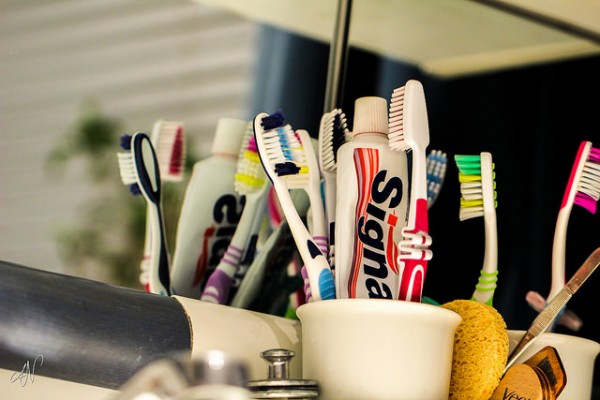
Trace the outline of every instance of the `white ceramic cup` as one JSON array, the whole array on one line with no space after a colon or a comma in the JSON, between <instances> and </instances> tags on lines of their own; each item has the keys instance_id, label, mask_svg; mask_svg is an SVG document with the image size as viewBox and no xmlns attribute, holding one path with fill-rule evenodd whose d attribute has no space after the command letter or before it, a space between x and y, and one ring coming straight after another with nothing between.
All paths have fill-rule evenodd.
<instances>
[{"instance_id":1,"label":"white ceramic cup","mask_svg":"<svg viewBox=\"0 0 600 400\"><path fill-rule=\"evenodd\" d=\"M593 380L594 365L596 357L600 352L600 344L591 340L571 335L552 333L544 333L539 336L515 362L522 363L546 346L551 346L555 348L558 353L566 373L567 379L566 386L559 396L560 400L582 400L591 399ZM515 330L508 330L509 335L510 351L513 349L525 333L525 331Z\"/></svg>"},{"instance_id":2,"label":"white ceramic cup","mask_svg":"<svg viewBox=\"0 0 600 400\"><path fill-rule=\"evenodd\" d=\"M449 388L455 332L462 318L455 312L434 305L394 300L370 299L335 299L304 304L296 310L302 325L302 362L304 379L318 380L321 400L448 400Z\"/></svg>"}]
</instances>

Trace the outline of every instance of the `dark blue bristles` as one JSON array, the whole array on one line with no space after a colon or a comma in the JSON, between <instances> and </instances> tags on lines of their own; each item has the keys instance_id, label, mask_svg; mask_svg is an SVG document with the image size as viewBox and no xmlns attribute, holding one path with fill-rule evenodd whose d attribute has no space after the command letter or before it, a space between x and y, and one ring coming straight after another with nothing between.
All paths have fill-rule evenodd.
<instances>
[{"instance_id":1,"label":"dark blue bristles","mask_svg":"<svg viewBox=\"0 0 600 400\"><path fill-rule=\"evenodd\" d=\"M261 124L265 131L271 130L284 125L285 123L285 117L282 111L278 109L278 111L263 118Z\"/></svg>"},{"instance_id":2,"label":"dark blue bristles","mask_svg":"<svg viewBox=\"0 0 600 400\"><path fill-rule=\"evenodd\" d=\"M295 163L291 162L287 162L283 163L279 163L275 164L274 169L275 173L279 176L292 175L297 174L300 170L300 169Z\"/></svg>"},{"instance_id":3,"label":"dark blue bristles","mask_svg":"<svg viewBox=\"0 0 600 400\"><path fill-rule=\"evenodd\" d=\"M333 121L332 144L334 161L337 163L337 154L338 150L346 141L346 132L347 126L343 118L342 120L343 114L335 114Z\"/></svg>"},{"instance_id":4,"label":"dark blue bristles","mask_svg":"<svg viewBox=\"0 0 600 400\"><path fill-rule=\"evenodd\" d=\"M123 134L120 138L120 147L123 149L128 151L131 150L131 143L132 135L127 134Z\"/></svg>"},{"instance_id":5,"label":"dark blue bristles","mask_svg":"<svg viewBox=\"0 0 600 400\"><path fill-rule=\"evenodd\" d=\"M130 193L136 196L142 194L141 190L138 184L136 183L134 183L130 185L129 188Z\"/></svg>"}]
</instances>

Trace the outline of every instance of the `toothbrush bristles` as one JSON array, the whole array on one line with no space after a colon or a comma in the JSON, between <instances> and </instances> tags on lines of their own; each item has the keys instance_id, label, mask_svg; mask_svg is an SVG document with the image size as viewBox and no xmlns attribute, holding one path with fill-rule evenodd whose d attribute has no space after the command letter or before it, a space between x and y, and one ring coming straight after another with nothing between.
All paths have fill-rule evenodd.
<instances>
[{"instance_id":1,"label":"toothbrush bristles","mask_svg":"<svg viewBox=\"0 0 600 400\"><path fill-rule=\"evenodd\" d=\"M389 127L389 132L388 136L390 144L390 148L400 151L404 150L409 147L404 138L404 100L406 88L407 87L403 86L395 89L392 94L390 103L388 123Z\"/></svg>"},{"instance_id":2,"label":"toothbrush bristles","mask_svg":"<svg viewBox=\"0 0 600 400\"><path fill-rule=\"evenodd\" d=\"M182 173L184 168L185 144L183 129L180 125L177 130L172 150L170 160L172 161L168 166L168 171L170 175L178 175Z\"/></svg>"},{"instance_id":3,"label":"toothbrush bristles","mask_svg":"<svg viewBox=\"0 0 600 400\"><path fill-rule=\"evenodd\" d=\"M132 135L126 134L122 134L120 138L120 147L125 150L131 150L131 143Z\"/></svg>"},{"instance_id":4,"label":"toothbrush bristles","mask_svg":"<svg viewBox=\"0 0 600 400\"><path fill-rule=\"evenodd\" d=\"M299 168L292 162L286 162L284 163L279 163L275 164L275 173L279 176L292 175L296 174L300 172L300 168Z\"/></svg>"},{"instance_id":5,"label":"toothbrush bristles","mask_svg":"<svg viewBox=\"0 0 600 400\"><path fill-rule=\"evenodd\" d=\"M461 195L460 203L459 218L462 221L472 218L484 216L484 199L481 164L481 155L455 155L455 161L459 171L459 179ZM492 170L492 174L493 202L494 209L497 207L497 198L494 165L492 162L491 166Z\"/></svg>"},{"instance_id":6,"label":"toothbrush bristles","mask_svg":"<svg viewBox=\"0 0 600 400\"><path fill-rule=\"evenodd\" d=\"M333 124L332 133L333 131L332 140L332 149L334 162L337 164L337 151L346 141L346 136L348 135L348 131L345 114L339 110L335 114L333 120Z\"/></svg>"},{"instance_id":7,"label":"toothbrush bristles","mask_svg":"<svg viewBox=\"0 0 600 400\"><path fill-rule=\"evenodd\" d=\"M283 126L285 123L285 117L282 111L278 109L278 111L263 118L261 122L263 129L267 131Z\"/></svg>"},{"instance_id":8,"label":"toothbrush bristles","mask_svg":"<svg viewBox=\"0 0 600 400\"><path fill-rule=\"evenodd\" d=\"M136 183L129 185L129 192L135 196L141 195L142 193L140 188L138 184Z\"/></svg>"},{"instance_id":9,"label":"toothbrush bristles","mask_svg":"<svg viewBox=\"0 0 600 400\"><path fill-rule=\"evenodd\" d=\"M588 156L583 168L579 182L577 186L577 190L574 201L575 204L584 208L594 215L597 210L597 203L600 198L600 149L595 148L591 148Z\"/></svg>"}]
</instances>

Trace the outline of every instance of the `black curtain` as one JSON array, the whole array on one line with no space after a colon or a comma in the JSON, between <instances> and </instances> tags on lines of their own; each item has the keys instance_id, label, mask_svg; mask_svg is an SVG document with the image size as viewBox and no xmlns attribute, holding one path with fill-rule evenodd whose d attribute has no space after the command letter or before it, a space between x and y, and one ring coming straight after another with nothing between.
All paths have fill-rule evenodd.
<instances>
[{"instance_id":1,"label":"black curtain","mask_svg":"<svg viewBox=\"0 0 600 400\"><path fill-rule=\"evenodd\" d=\"M425 89L430 127L430 149L441 149L449 155L448 173L439 198L430 211L430 230L434 255L429 265L424 294L442 303L471 295L483 262L483 218L458 222L460 192L456 167L453 160L454 154L477 154L482 151L491 151L495 163L498 199L499 279L494 304L511 329L527 329L537 314L525 301L525 294L532 289L546 297L550 287L551 251L556 217L580 141L589 140L600 148L600 124L597 114L600 108L596 96L600 91L600 57L590 57L451 79L444 79L428 75L417 68L351 47L349 51L343 98L339 105L347 114L351 125L355 99L362 96L379 96L389 99L394 88L401 86L409 79L421 80ZM293 127L306 129L316 138L323 109L329 47L325 44L265 26L260 41L260 51L251 106L252 113L282 110ZM600 213L593 215L576 205L572 211L568 228L566 258L567 280L595 248L600 247ZM600 292L600 277L596 273L567 304L585 323L576 334L561 326L555 331L584 337L600 342L600 333L596 308L599 304L594 294ZM600 363L596 360L596 382L600 381ZM600 396L596 387L594 396Z\"/></svg>"}]
</instances>

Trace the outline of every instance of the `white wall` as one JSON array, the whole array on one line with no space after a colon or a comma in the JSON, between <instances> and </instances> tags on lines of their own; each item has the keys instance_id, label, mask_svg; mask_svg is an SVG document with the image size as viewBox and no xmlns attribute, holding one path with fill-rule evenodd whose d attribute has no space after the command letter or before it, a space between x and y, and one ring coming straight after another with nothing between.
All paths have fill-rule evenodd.
<instances>
[{"instance_id":1,"label":"white wall","mask_svg":"<svg viewBox=\"0 0 600 400\"><path fill-rule=\"evenodd\" d=\"M0 260L42 269L78 275L77 271L66 270L57 253L54 236L58 230L73 223L85 201L96 195L77 161L70 164L65 177L57 181L50 180L43 168L48 153L74 125L85 99L93 98L105 114L121 121L129 131L149 130L157 118L175 119L185 121L187 134L197 143L196 154L207 156L218 117L247 118L248 101L254 62L254 43L257 31L253 24L226 12L183 0L3 0L1 6L0 94Z\"/></svg>"}]
</instances>

